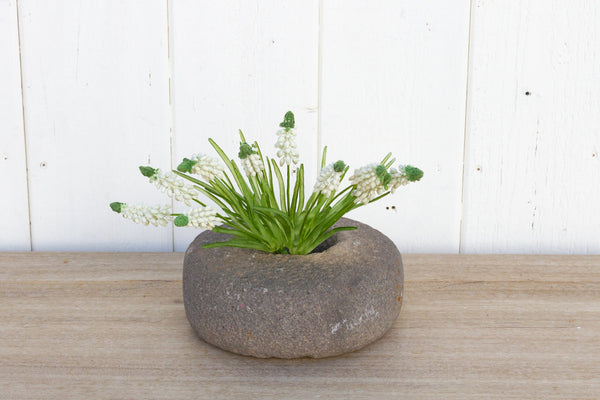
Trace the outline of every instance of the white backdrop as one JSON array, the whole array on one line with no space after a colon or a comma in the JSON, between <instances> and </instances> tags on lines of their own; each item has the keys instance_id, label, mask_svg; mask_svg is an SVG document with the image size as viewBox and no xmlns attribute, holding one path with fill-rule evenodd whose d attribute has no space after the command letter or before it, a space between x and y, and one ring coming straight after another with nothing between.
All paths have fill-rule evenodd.
<instances>
[{"instance_id":1,"label":"white backdrop","mask_svg":"<svg viewBox=\"0 0 600 400\"><path fill-rule=\"evenodd\" d=\"M158 203L171 202L138 173L137 165L169 168L195 152L211 153L206 138L213 137L232 155L236 150L238 128L272 154L276 128L286 110L295 111L301 155L312 183L322 145L328 145L330 160L341 158L354 167L378 160L391 150L400 162L416 165L426 172L422 181L349 215L373 226L390 236L402 252L600 254L600 2L593 0L423 0L317 0L209 1L187 0L0 0L0 250L171 251L183 251L197 232L186 229L143 227L124 220L107 207L111 201Z\"/></svg>"}]
</instances>

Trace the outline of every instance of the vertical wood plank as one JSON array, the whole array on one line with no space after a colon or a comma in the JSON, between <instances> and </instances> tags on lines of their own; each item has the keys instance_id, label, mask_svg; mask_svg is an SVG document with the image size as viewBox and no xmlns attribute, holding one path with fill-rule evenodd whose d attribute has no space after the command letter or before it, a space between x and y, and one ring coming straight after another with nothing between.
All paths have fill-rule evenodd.
<instances>
[{"instance_id":1,"label":"vertical wood plank","mask_svg":"<svg viewBox=\"0 0 600 400\"><path fill-rule=\"evenodd\" d=\"M17 8L15 0L2 0L0 4L0 24L3 32L0 36L0 56L2 60L0 64L0 123L2 124L0 138L0 181L3 187L0 191L0 251L19 250L31 250L29 223L26 161L21 90L21 78L19 54L19 42L17 16Z\"/></svg>"},{"instance_id":2,"label":"vertical wood plank","mask_svg":"<svg viewBox=\"0 0 600 400\"><path fill-rule=\"evenodd\" d=\"M472 47L466 150L464 203L465 207L461 251L471 253L571 253L588 254L600 252L600 129L600 3L591 0L574 2L532 0L507 2L475 0L473 5Z\"/></svg>"},{"instance_id":3,"label":"vertical wood plank","mask_svg":"<svg viewBox=\"0 0 600 400\"><path fill-rule=\"evenodd\" d=\"M25 118L27 129L29 164L33 250L159 250L168 251L172 249L172 231L170 227L161 229L134 225L112 212L108 205L112 201L170 204L170 199L156 191L137 170L137 166L149 163L170 164L170 144L168 93L168 48L167 9L165 0L88 2L21 0L19 4L24 87Z\"/></svg>"},{"instance_id":4,"label":"vertical wood plank","mask_svg":"<svg viewBox=\"0 0 600 400\"><path fill-rule=\"evenodd\" d=\"M238 128L242 130L249 141L258 140L264 153L274 157L275 133L287 110L295 112L299 151L307 169L307 185L311 188L315 177L317 130L318 82L318 1L274 1L250 2L239 0L212 2L184 1L171 2L171 26L173 82L172 90L174 135L173 153L174 167L184 157L197 153L216 155L206 139L213 137L232 159L237 156L239 145ZM198 231L184 228L175 230L175 250L184 251Z\"/></svg>"},{"instance_id":5,"label":"vertical wood plank","mask_svg":"<svg viewBox=\"0 0 600 400\"><path fill-rule=\"evenodd\" d=\"M352 212L349 216L363 221L384 232L405 252L457 252L459 247L465 102L469 22L469 0L464 0L447 5L441 2L389 1L377 2L325 0L322 12L322 50L321 125L322 145L328 145L329 161L343 159L354 169L366 164L380 161L389 150L397 157L399 163L416 165L425 171L423 181L400 189L394 195Z\"/></svg>"}]
</instances>

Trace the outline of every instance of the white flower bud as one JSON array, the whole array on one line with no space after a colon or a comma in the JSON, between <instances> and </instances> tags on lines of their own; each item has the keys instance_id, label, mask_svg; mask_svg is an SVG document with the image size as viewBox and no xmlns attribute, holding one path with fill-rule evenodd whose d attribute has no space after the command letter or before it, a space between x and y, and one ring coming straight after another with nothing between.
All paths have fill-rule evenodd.
<instances>
[{"instance_id":1,"label":"white flower bud","mask_svg":"<svg viewBox=\"0 0 600 400\"><path fill-rule=\"evenodd\" d=\"M281 129L277 132L278 138L275 146L278 150L277 157L281 158L279 162L280 166L293 164L297 164L299 159L299 154L297 150L297 146L295 140L296 134L293 128Z\"/></svg>"},{"instance_id":2,"label":"white flower bud","mask_svg":"<svg viewBox=\"0 0 600 400\"><path fill-rule=\"evenodd\" d=\"M183 180L178 178L173 172L162 172L160 169L155 174L149 178L151 182L155 184L159 189L170 197L178 201L183 201L186 205L191 205L193 198L197 197L199 193L196 189L191 186L185 184Z\"/></svg>"},{"instance_id":3,"label":"white flower bud","mask_svg":"<svg viewBox=\"0 0 600 400\"><path fill-rule=\"evenodd\" d=\"M216 216L216 212L208 207L203 207L201 208L193 208L186 213L189 220L188 225L195 228L212 229L220 220Z\"/></svg>"},{"instance_id":4,"label":"white flower bud","mask_svg":"<svg viewBox=\"0 0 600 400\"><path fill-rule=\"evenodd\" d=\"M263 172L264 166L258 154L254 153L242 159L241 158L241 163L245 172L248 177L257 176L261 177Z\"/></svg>"},{"instance_id":5,"label":"white flower bud","mask_svg":"<svg viewBox=\"0 0 600 400\"><path fill-rule=\"evenodd\" d=\"M223 168L219 161L215 158L207 155L201 154L195 154L189 159L196 162L192 167L191 172L192 173L200 176L206 180L209 181L216 177L223 178Z\"/></svg>"},{"instance_id":6,"label":"white flower bud","mask_svg":"<svg viewBox=\"0 0 600 400\"><path fill-rule=\"evenodd\" d=\"M121 215L125 218L137 223L145 225L151 224L155 226L161 225L162 226L166 226L171 219L170 212L172 208L168 205L153 206L137 205L121 204Z\"/></svg>"},{"instance_id":7,"label":"white flower bud","mask_svg":"<svg viewBox=\"0 0 600 400\"><path fill-rule=\"evenodd\" d=\"M371 200L375 198L386 190L380 179L375 172L379 164L372 163L355 170L354 174L349 178L350 182L356 185L356 188L350 193L356 197L355 202L358 204L368 204Z\"/></svg>"},{"instance_id":8,"label":"white flower bud","mask_svg":"<svg viewBox=\"0 0 600 400\"><path fill-rule=\"evenodd\" d=\"M329 196L336 191L340 183L340 178L343 171L337 172L334 169L334 162L321 169L321 170L314 187L313 192L317 193L321 193L328 197Z\"/></svg>"},{"instance_id":9,"label":"white flower bud","mask_svg":"<svg viewBox=\"0 0 600 400\"><path fill-rule=\"evenodd\" d=\"M404 168L406 166L400 166L399 171L393 168L389 171L392 177L392 179L389 184L391 190L392 195L398 187L406 185L410 182L409 181L406 176Z\"/></svg>"}]
</instances>

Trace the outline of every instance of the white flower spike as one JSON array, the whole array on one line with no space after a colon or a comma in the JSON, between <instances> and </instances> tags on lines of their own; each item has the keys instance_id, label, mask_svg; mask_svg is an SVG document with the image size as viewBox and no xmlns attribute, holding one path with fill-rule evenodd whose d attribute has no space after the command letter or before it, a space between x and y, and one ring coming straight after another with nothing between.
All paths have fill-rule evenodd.
<instances>
[{"instance_id":1,"label":"white flower spike","mask_svg":"<svg viewBox=\"0 0 600 400\"><path fill-rule=\"evenodd\" d=\"M336 191L339 186L341 180L341 176L343 172L346 167L343 161L340 160L335 163L332 163L322 168L315 184L313 191L315 193L321 193L327 197Z\"/></svg>"},{"instance_id":2,"label":"white flower spike","mask_svg":"<svg viewBox=\"0 0 600 400\"><path fill-rule=\"evenodd\" d=\"M394 193L398 187L406 185L411 182L419 181L423 176L423 171L418 168L414 167L410 165L400 165L398 170L392 168L390 171L391 179L389 183L391 193Z\"/></svg>"},{"instance_id":3,"label":"white flower spike","mask_svg":"<svg viewBox=\"0 0 600 400\"><path fill-rule=\"evenodd\" d=\"M159 205L155 206L137 205L130 205L128 204L115 202L110 204L112 210L119 213L125 218L139 224L147 225L151 224L155 226L166 226L172 218L170 213L171 209L170 205Z\"/></svg>"},{"instance_id":4,"label":"white flower spike","mask_svg":"<svg viewBox=\"0 0 600 400\"><path fill-rule=\"evenodd\" d=\"M393 169L395 168L390 169L390 174L392 178L390 182L390 188L392 195L398 187L406 185L410 182L408 179L405 172L405 166L399 166L399 170Z\"/></svg>"},{"instance_id":5,"label":"white flower spike","mask_svg":"<svg viewBox=\"0 0 600 400\"><path fill-rule=\"evenodd\" d=\"M197 228L208 229L212 229L219 221L215 211L208 207L203 207L201 208L194 208L190 209L187 213L181 214L175 218L174 223L177 227L185 226Z\"/></svg>"},{"instance_id":6,"label":"white flower spike","mask_svg":"<svg viewBox=\"0 0 600 400\"><path fill-rule=\"evenodd\" d=\"M284 121L279 125L283 128L277 132L278 138L275 146L278 150L276 156L280 158L279 162L280 166L294 164L298 164L299 156L295 139L296 138L294 114L289 110L284 117Z\"/></svg>"},{"instance_id":7,"label":"white flower spike","mask_svg":"<svg viewBox=\"0 0 600 400\"><path fill-rule=\"evenodd\" d=\"M191 186L185 184L183 180L178 178L173 172L164 172L160 170L149 167L140 167L140 170L143 175L149 178L150 182L155 184L159 189L170 197L178 201L183 201L187 206L191 205L194 198L198 196L198 191Z\"/></svg>"},{"instance_id":8,"label":"white flower spike","mask_svg":"<svg viewBox=\"0 0 600 400\"><path fill-rule=\"evenodd\" d=\"M248 177L255 176L262 177L264 166L261 160L259 155L255 152L249 144L245 143L240 143L240 150L238 154L241 161L242 166L245 172Z\"/></svg>"},{"instance_id":9,"label":"white flower spike","mask_svg":"<svg viewBox=\"0 0 600 400\"><path fill-rule=\"evenodd\" d=\"M359 168L349 180L356 185L355 189L350 193L356 197L355 202L358 204L367 204L372 200L378 196L389 190L393 193L399 187L407 184L410 182L419 181L423 175L423 171L410 165L400 166L399 170L393 169L388 172L385 166L381 164L369 164L369 165Z\"/></svg>"},{"instance_id":10,"label":"white flower spike","mask_svg":"<svg viewBox=\"0 0 600 400\"><path fill-rule=\"evenodd\" d=\"M216 177L223 178L223 167L217 159L203 154L196 154L188 158L184 158L177 168L178 171L186 173L191 173L200 176L207 181L210 181Z\"/></svg>"},{"instance_id":11,"label":"white flower spike","mask_svg":"<svg viewBox=\"0 0 600 400\"><path fill-rule=\"evenodd\" d=\"M207 139L218 155L220 160L201 154L195 154L183 160L176 170L161 170L146 166L140 167L140 171L153 184L172 198L194 206L186 212L173 213L170 206L148 206L111 203L110 207L125 218L141 224L166 225L171 221L175 226L209 229L219 232L231 232L234 236L227 241L204 244L206 248L232 246L279 254L309 254L325 240L340 231L353 229L353 227L334 225L343 215L363 205L376 201L410 182L419 181L423 176L423 171L409 165L392 167L396 160L390 151L379 163L369 164L355 170L348 186L340 188L349 168L342 160L327 165L325 146L321 160L321 167L310 197L306 199L305 172L304 165L300 164L296 138L294 114L290 111L285 114L277 133L276 156L272 158L264 154L256 141L249 145L240 129L239 161L233 161L213 139ZM223 210L221 214L208 207L197 198L201 193Z\"/></svg>"},{"instance_id":12,"label":"white flower spike","mask_svg":"<svg viewBox=\"0 0 600 400\"><path fill-rule=\"evenodd\" d=\"M349 179L352 184L356 185L355 189L350 193L356 197L355 202L358 204L368 204L373 199L383 192L385 189L381 181L377 175L376 170L380 164L372 163L355 170L354 174Z\"/></svg>"}]
</instances>

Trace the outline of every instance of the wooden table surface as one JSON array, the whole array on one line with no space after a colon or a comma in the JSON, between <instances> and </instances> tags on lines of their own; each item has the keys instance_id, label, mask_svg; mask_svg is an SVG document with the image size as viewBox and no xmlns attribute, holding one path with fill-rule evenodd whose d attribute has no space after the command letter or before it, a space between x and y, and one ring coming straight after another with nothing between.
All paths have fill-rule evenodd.
<instances>
[{"instance_id":1,"label":"wooden table surface","mask_svg":"<svg viewBox=\"0 0 600 400\"><path fill-rule=\"evenodd\" d=\"M181 297L182 253L0 253L0 399L358 399L490 399L600 399L600 256L405 255L405 297L402 311L393 329L379 341L357 352L329 359L263 360L226 353L197 339L186 320Z\"/></svg>"}]
</instances>

